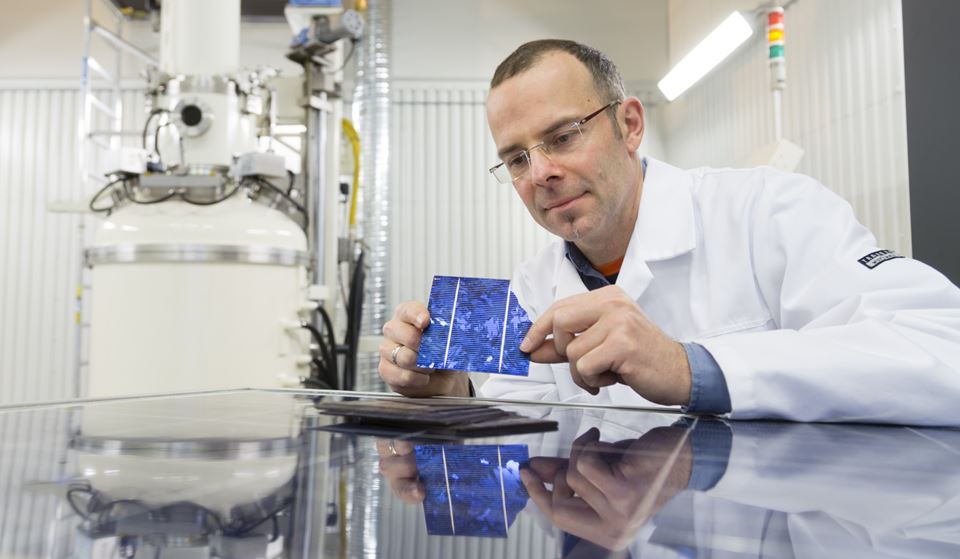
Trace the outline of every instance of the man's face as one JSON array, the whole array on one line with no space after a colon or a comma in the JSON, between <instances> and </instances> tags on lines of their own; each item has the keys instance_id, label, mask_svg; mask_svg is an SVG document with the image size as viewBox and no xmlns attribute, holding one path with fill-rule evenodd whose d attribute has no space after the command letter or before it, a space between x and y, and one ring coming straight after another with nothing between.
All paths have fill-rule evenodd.
<instances>
[{"instance_id":1,"label":"man's face","mask_svg":"<svg viewBox=\"0 0 960 559\"><path fill-rule=\"evenodd\" d=\"M608 115L600 114L582 126L583 136L575 151L561 155L546 155L539 149L531 153L531 164L528 173L513 182L514 186L533 218L543 227L566 240L595 246L614 235L623 235L635 210L639 179L632 149L617 133ZM558 127L577 121L611 101L598 96L588 69L572 55L559 51L546 54L531 68L503 82L490 92L486 106L489 125L500 156L539 144L544 134ZM618 106L607 110L618 111Z\"/></svg>"}]
</instances>

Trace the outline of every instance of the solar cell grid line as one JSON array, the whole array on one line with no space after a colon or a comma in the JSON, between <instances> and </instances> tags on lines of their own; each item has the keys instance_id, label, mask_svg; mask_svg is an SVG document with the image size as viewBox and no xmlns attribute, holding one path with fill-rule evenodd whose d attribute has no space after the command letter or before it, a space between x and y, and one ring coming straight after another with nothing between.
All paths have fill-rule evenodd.
<instances>
[{"instance_id":1,"label":"solar cell grid line","mask_svg":"<svg viewBox=\"0 0 960 559\"><path fill-rule=\"evenodd\" d=\"M460 288L461 283L458 277L455 292L450 318L450 325L448 329L447 338L443 362L444 368L448 361L449 349L453 334L456 317L456 311Z\"/></svg>"},{"instance_id":2,"label":"solar cell grid line","mask_svg":"<svg viewBox=\"0 0 960 559\"><path fill-rule=\"evenodd\" d=\"M510 524L507 513L506 502L506 493L504 483L504 471L502 459L501 447L497 446L498 477L500 482L501 498L503 517L503 522L505 529L505 533L508 529Z\"/></svg>"},{"instance_id":3,"label":"solar cell grid line","mask_svg":"<svg viewBox=\"0 0 960 559\"><path fill-rule=\"evenodd\" d=\"M502 325L501 341L497 373L498 372L502 372L503 366L503 358L504 350L508 328L508 317L510 306L510 291L508 282L507 296L505 299L503 320Z\"/></svg>"},{"instance_id":4,"label":"solar cell grid line","mask_svg":"<svg viewBox=\"0 0 960 559\"><path fill-rule=\"evenodd\" d=\"M456 526L453 508L453 499L449 481L450 477L446 458L446 454L443 446L440 447L443 464L444 478L446 486L447 499L450 517L452 534L456 536Z\"/></svg>"}]
</instances>

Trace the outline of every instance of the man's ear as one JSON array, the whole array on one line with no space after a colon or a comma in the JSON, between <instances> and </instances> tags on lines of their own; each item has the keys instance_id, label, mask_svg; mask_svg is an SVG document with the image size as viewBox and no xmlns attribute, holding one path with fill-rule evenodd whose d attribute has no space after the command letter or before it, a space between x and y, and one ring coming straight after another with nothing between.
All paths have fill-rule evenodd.
<instances>
[{"instance_id":1,"label":"man's ear","mask_svg":"<svg viewBox=\"0 0 960 559\"><path fill-rule=\"evenodd\" d=\"M621 133L628 150L632 152L637 150L641 144L645 128L645 110L640 100L635 97L630 97L621 102L619 110L622 115L622 119L618 119L621 129Z\"/></svg>"}]
</instances>

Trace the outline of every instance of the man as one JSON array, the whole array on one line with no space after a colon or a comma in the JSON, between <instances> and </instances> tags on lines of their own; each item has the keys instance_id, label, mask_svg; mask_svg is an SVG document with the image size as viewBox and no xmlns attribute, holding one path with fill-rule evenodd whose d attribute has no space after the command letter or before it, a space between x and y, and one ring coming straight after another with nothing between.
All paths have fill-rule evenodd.
<instances>
[{"instance_id":1,"label":"man","mask_svg":"<svg viewBox=\"0 0 960 559\"><path fill-rule=\"evenodd\" d=\"M498 66L487 102L487 117L501 162L491 170L501 182L512 183L534 220L563 239L520 266L510 287L535 321L521 347L532 359L529 377L494 376L482 386L482 396L555 401L572 400L621 405L661 404L733 417L960 425L960 289L926 265L880 249L871 233L856 221L848 204L812 179L768 169L683 171L637 154L644 132L644 110L639 100L625 97L618 70L602 53L571 41L547 40L524 44ZM401 304L385 327L379 372L391 389L407 396L468 395L473 390L465 373L415 368L421 332L430 323L426 307L417 301Z\"/></svg>"}]
</instances>

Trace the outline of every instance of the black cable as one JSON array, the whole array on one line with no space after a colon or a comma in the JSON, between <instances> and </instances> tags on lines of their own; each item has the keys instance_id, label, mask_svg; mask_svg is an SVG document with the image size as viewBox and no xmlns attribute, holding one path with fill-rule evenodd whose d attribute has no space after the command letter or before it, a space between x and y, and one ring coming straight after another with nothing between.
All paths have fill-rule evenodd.
<instances>
[{"instance_id":1,"label":"black cable","mask_svg":"<svg viewBox=\"0 0 960 559\"><path fill-rule=\"evenodd\" d=\"M314 364L318 369L318 379L333 387L331 380L336 380L336 349L328 346L321 333L315 327L305 322L302 327L310 332L313 339L317 345L320 352L322 361L318 362L314 359Z\"/></svg>"},{"instance_id":2,"label":"black cable","mask_svg":"<svg viewBox=\"0 0 960 559\"><path fill-rule=\"evenodd\" d=\"M282 197L287 202L295 208L302 216L304 220L304 228L306 228L308 216L306 209L280 188L269 181L257 176L252 179L259 185L264 186L274 191Z\"/></svg>"},{"instance_id":3,"label":"black cable","mask_svg":"<svg viewBox=\"0 0 960 559\"><path fill-rule=\"evenodd\" d=\"M295 175L291 170L286 170L289 178L288 187L286 194L290 196L293 190L295 181Z\"/></svg>"},{"instance_id":4,"label":"black cable","mask_svg":"<svg viewBox=\"0 0 960 559\"><path fill-rule=\"evenodd\" d=\"M347 311L347 330L345 338L346 354L344 362L343 390L352 390L355 384L357 361L363 306L365 277L366 273L365 266L365 251L361 250L354 265L353 275L350 279L350 292L346 303Z\"/></svg>"},{"instance_id":5,"label":"black cable","mask_svg":"<svg viewBox=\"0 0 960 559\"><path fill-rule=\"evenodd\" d=\"M288 195L283 190L264 178L257 176L252 178L256 183L269 188L280 195L299 212L306 218L307 213L306 209L295 200Z\"/></svg>"},{"instance_id":6,"label":"black cable","mask_svg":"<svg viewBox=\"0 0 960 559\"><path fill-rule=\"evenodd\" d=\"M149 129L150 124L155 116L162 114L169 114L169 111L166 109L158 108L152 110L149 114L144 124L142 132L142 149L147 149L147 133Z\"/></svg>"},{"instance_id":7,"label":"black cable","mask_svg":"<svg viewBox=\"0 0 960 559\"><path fill-rule=\"evenodd\" d=\"M307 330L318 347L324 364L329 363L330 350L318 329L307 323L302 324L302 328Z\"/></svg>"},{"instance_id":8,"label":"black cable","mask_svg":"<svg viewBox=\"0 0 960 559\"><path fill-rule=\"evenodd\" d=\"M206 201L202 201L192 200L185 195L187 194L181 194L180 198L185 202L193 205L202 206L208 206L220 203L232 197L241 187L243 183L238 183L235 188L228 193L217 199Z\"/></svg>"},{"instance_id":9,"label":"black cable","mask_svg":"<svg viewBox=\"0 0 960 559\"><path fill-rule=\"evenodd\" d=\"M325 390L331 390L336 388L331 386L326 382L318 378L311 376L303 379L303 383L305 387L309 388L313 388ZM313 363L316 365L318 363Z\"/></svg>"},{"instance_id":10,"label":"black cable","mask_svg":"<svg viewBox=\"0 0 960 559\"><path fill-rule=\"evenodd\" d=\"M235 529L224 530L224 534L231 537L237 537L245 535L265 522L274 518L292 505L292 500L288 498L285 498L281 505L260 519L255 521L251 524L243 525Z\"/></svg>"},{"instance_id":11,"label":"black cable","mask_svg":"<svg viewBox=\"0 0 960 559\"><path fill-rule=\"evenodd\" d=\"M114 204L108 207L99 208L94 205L104 193L118 183L126 180L123 176L110 182L100 189L91 199L88 205L90 210L95 213L106 212L108 216L117 204Z\"/></svg>"},{"instance_id":12,"label":"black cable","mask_svg":"<svg viewBox=\"0 0 960 559\"><path fill-rule=\"evenodd\" d=\"M162 128L168 124L161 124L155 128L153 136L154 136L154 152L156 153L160 165L163 166L163 158L159 149L159 134Z\"/></svg>"},{"instance_id":13,"label":"black cable","mask_svg":"<svg viewBox=\"0 0 960 559\"><path fill-rule=\"evenodd\" d=\"M89 520L89 515L83 511L79 505L74 500L73 496L77 493L85 493L92 497L93 495L92 491L87 488L74 487L68 490L66 494L66 500L75 513L83 519L85 520Z\"/></svg>"},{"instance_id":14,"label":"black cable","mask_svg":"<svg viewBox=\"0 0 960 559\"><path fill-rule=\"evenodd\" d=\"M330 364L332 384L339 387L338 353L335 333L331 318L323 306L319 305L317 310L321 316L328 335L328 341L331 349L332 361Z\"/></svg>"},{"instance_id":15,"label":"black cable","mask_svg":"<svg viewBox=\"0 0 960 559\"><path fill-rule=\"evenodd\" d=\"M280 534L280 528L278 519L278 515L273 515L272 520L273 518L272 525L273 523L271 538L268 542L270 543L275 542L279 538Z\"/></svg>"},{"instance_id":16,"label":"black cable","mask_svg":"<svg viewBox=\"0 0 960 559\"><path fill-rule=\"evenodd\" d=\"M354 37L351 41L350 49L344 59L340 67L333 70L327 70L323 72L326 74L330 74L338 72L343 70L346 66L354 54L356 48L356 44L360 41Z\"/></svg>"}]
</instances>

